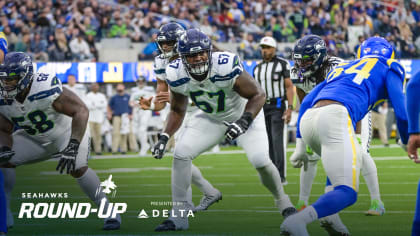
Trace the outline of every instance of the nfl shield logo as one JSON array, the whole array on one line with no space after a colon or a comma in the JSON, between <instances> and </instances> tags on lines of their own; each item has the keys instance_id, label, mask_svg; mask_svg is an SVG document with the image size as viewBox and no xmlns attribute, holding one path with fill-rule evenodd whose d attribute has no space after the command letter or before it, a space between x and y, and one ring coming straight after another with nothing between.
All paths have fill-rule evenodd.
<instances>
[{"instance_id":1,"label":"nfl shield logo","mask_svg":"<svg viewBox=\"0 0 420 236\"><path fill-rule=\"evenodd\" d=\"M279 80L279 74L277 73L276 72L273 76L274 81L275 80Z\"/></svg>"}]
</instances>

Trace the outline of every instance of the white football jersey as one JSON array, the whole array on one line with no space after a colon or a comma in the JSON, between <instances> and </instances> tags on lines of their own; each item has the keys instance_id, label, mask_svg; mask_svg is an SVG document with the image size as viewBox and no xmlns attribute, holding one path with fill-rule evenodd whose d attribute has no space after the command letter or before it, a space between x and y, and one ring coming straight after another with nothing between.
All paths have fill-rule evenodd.
<instances>
[{"instance_id":1,"label":"white football jersey","mask_svg":"<svg viewBox=\"0 0 420 236\"><path fill-rule=\"evenodd\" d=\"M36 73L34 76L30 91L22 105L14 99L8 100L1 98L0 101L0 112L3 116L11 121L16 127L20 127L37 140L42 143L47 143L53 141L66 134L70 135L71 131L71 117L62 114L55 111L52 105L55 100L59 97L63 90L61 81L54 74L40 73Z\"/></svg>"},{"instance_id":2,"label":"white football jersey","mask_svg":"<svg viewBox=\"0 0 420 236\"><path fill-rule=\"evenodd\" d=\"M336 66L344 61L343 59L336 57L329 57L327 62L328 66L323 67L325 68L320 68L320 70L325 70L320 73L313 74L311 77L307 78L303 78L303 77L299 75L298 70L294 67L292 68L290 76L293 83L296 87L301 89L302 90L307 94L312 91L313 88L317 85L317 81L323 81L328 73L330 71ZM316 77L320 76L323 78L318 78Z\"/></svg>"},{"instance_id":3,"label":"white football jersey","mask_svg":"<svg viewBox=\"0 0 420 236\"><path fill-rule=\"evenodd\" d=\"M164 58L160 55L159 55L155 57L154 62L154 72L156 76L157 79L164 81L166 80L166 73L165 73L167 65L169 64L169 60L168 58Z\"/></svg>"},{"instance_id":4,"label":"white football jersey","mask_svg":"<svg viewBox=\"0 0 420 236\"><path fill-rule=\"evenodd\" d=\"M221 121L233 122L240 118L244 111L247 100L241 97L233 88L236 80L243 71L242 65L238 56L229 52L213 52L211 59L211 67L206 79L202 81L197 81L190 76L180 59L176 59L169 64L166 69L167 82L170 87L171 91L178 93L191 98L195 105L211 118Z\"/></svg>"},{"instance_id":5,"label":"white football jersey","mask_svg":"<svg viewBox=\"0 0 420 236\"><path fill-rule=\"evenodd\" d=\"M151 86L146 86L141 89L140 88L136 86L137 87L133 87L130 91L130 100L134 100L137 101L141 98L139 97L143 97L147 98L154 95L155 91L155 89Z\"/></svg>"}]
</instances>

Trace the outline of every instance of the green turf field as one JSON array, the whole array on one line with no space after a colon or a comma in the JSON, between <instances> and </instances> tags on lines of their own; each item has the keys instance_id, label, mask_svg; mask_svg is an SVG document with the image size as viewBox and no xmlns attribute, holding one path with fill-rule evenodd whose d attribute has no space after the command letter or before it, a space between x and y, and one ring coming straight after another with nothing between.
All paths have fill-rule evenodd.
<instances>
[{"instance_id":1,"label":"green turf field","mask_svg":"<svg viewBox=\"0 0 420 236\"><path fill-rule=\"evenodd\" d=\"M93 215L86 219L16 219L22 202L54 202L50 199L21 199L22 193L68 192L69 198L60 202L89 202L73 178L65 175L60 176L55 174L56 162L46 162L39 164L24 166L17 169L16 185L13 194L15 200L12 206L15 216L15 227L9 231L9 235L102 235L106 234L121 235L143 235L154 234L153 229L165 219L163 217L156 218L138 219L137 216L142 208L151 216L152 209L170 209L170 207L153 206L153 202L167 202L171 200L170 183L170 170L172 158L166 157L160 161L149 157L142 158L128 158L96 159L90 160L90 166L97 171L101 181L105 180L111 173L117 187L116 197L111 200L117 202L124 202L128 204L127 212L123 216L123 222L121 230L110 233L102 231L102 220ZM197 213L194 218L190 218L190 227L189 231L173 232L167 234L198 235L278 235L282 218L276 209L271 195L260 183L256 172L243 153L200 156L194 162L208 180L223 193L223 200L213 206L206 212ZM405 153L398 147L385 148L375 147L370 151L376 160L379 176L382 197L386 208L386 215L379 217L367 217L362 213L369 208L370 196L362 179L357 203L340 214L352 235L410 235L411 226L414 210L417 184L420 177L420 168L404 157ZM284 188L295 204L298 194L299 171L288 165L288 185ZM324 190L325 176L321 163L318 164L318 174L313 187L311 201L315 200ZM318 221L307 226L311 235L327 235L319 226ZM197 205L202 195L196 187L193 187L193 199Z\"/></svg>"}]
</instances>

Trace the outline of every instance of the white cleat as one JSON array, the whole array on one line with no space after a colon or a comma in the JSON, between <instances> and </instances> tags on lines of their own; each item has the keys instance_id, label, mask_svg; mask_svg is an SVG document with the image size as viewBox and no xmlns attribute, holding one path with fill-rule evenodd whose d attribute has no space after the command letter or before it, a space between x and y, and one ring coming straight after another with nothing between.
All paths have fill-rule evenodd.
<instances>
[{"instance_id":1,"label":"white cleat","mask_svg":"<svg viewBox=\"0 0 420 236\"><path fill-rule=\"evenodd\" d=\"M309 236L309 234L306 228L306 224L299 216L299 214L293 214L286 218L283 222L280 227L280 234L286 236Z\"/></svg>"},{"instance_id":2,"label":"white cleat","mask_svg":"<svg viewBox=\"0 0 420 236\"><path fill-rule=\"evenodd\" d=\"M332 215L324 217L319 219L320 225L327 231L330 236L349 236L350 234L346 226L344 225L339 216L338 213Z\"/></svg>"},{"instance_id":3,"label":"white cleat","mask_svg":"<svg viewBox=\"0 0 420 236\"><path fill-rule=\"evenodd\" d=\"M217 192L215 194L211 195L204 195L202 199L201 200L199 205L195 207L193 211L196 212L207 210L211 205L219 201L220 200L222 200L222 194L218 189Z\"/></svg>"}]
</instances>

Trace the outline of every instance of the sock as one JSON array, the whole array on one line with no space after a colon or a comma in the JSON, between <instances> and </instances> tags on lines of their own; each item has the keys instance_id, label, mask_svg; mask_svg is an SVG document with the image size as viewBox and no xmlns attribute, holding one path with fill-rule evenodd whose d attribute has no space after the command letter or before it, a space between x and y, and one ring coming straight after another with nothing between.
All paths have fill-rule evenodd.
<instances>
[{"instance_id":1,"label":"sock","mask_svg":"<svg viewBox=\"0 0 420 236\"><path fill-rule=\"evenodd\" d=\"M367 185L369 192L370 192L371 200L381 200L380 196L378 178L377 173L377 169L375 163L372 158L369 154L364 153L363 156L363 162L361 171Z\"/></svg>"},{"instance_id":2,"label":"sock","mask_svg":"<svg viewBox=\"0 0 420 236\"><path fill-rule=\"evenodd\" d=\"M4 189L4 180L2 172L0 170L0 233L7 233L7 204L6 195Z\"/></svg>"},{"instance_id":3,"label":"sock","mask_svg":"<svg viewBox=\"0 0 420 236\"><path fill-rule=\"evenodd\" d=\"M420 234L420 182L419 180L417 195L416 205L415 212L412 229L412 236L419 236Z\"/></svg>"},{"instance_id":4,"label":"sock","mask_svg":"<svg viewBox=\"0 0 420 236\"><path fill-rule=\"evenodd\" d=\"M317 172L317 161L310 161L309 160L307 169L305 172L304 168L301 168L300 175L300 185L299 200L305 202L305 205L308 205L308 203L310 195L313 182Z\"/></svg>"},{"instance_id":5,"label":"sock","mask_svg":"<svg viewBox=\"0 0 420 236\"><path fill-rule=\"evenodd\" d=\"M192 183L198 187L202 193L206 195L210 195L210 196L216 193L217 191L211 184L211 183L206 180L202 175L200 171L196 166L192 164L191 166L192 178Z\"/></svg>"},{"instance_id":6,"label":"sock","mask_svg":"<svg viewBox=\"0 0 420 236\"><path fill-rule=\"evenodd\" d=\"M102 187L100 187L100 180L96 173L90 168L88 168L84 174L80 177L76 179L83 192L98 206L99 206L102 199L105 198L106 202L104 206L105 212L107 208L108 210L108 204L109 202L107 198L105 193L102 191ZM121 216L117 215L117 221L121 221L120 217ZM107 221L112 215L111 213L111 216L104 221Z\"/></svg>"},{"instance_id":7,"label":"sock","mask_svg":"<svg viewBox=\"0 0 420 236\"><path fill-rule=\"evenodd\" d=\"M335 187L333 191L328 192L322 195L312 206L316 211L319 219L320 218L331 215L338 212L343 209L355 203L357 199L357 192L350 187L343 185Z\"/></svg>"},{"instance_id":8,"label":"sock","mask_svg":"<svg viewBox=\"0 0 420 236\"><path fill-rule=\"evenodd\" d=\"M3 174L4 180L4 189L6 197L7 215L7 227L10 227L14 225L14 220L10 205L11 205L11 195L15 184L16 176L15 168L0 168Z\"/></svg>"},{"instance_id":9,"label":"sock","mask_svg":"<svg viewBox=\"0 0 420 236\"><path fill-rule=\"evenodd\" d=\"M259 172L260 179L264 186L273 194L275 201L276 205L279 209L281 213L285 208L292 207L294 207L293 206L290 201L289 197L285 192L282 185L279 172L272 162L270 164L261 168L257 168L258 174Z\"/></svg>"},{"instance_id":10,"label":"sock","mask_svg":"<svg viewBox=\"0 0 420 236\"><path fill-rule=\"evenodd\" d=\"M308 224L318 219L317 211L315 210L313 206L308 206L300 212L297 214L301 215L301 219L307 224Z\"/></svg>"},{"instance_id":11,"label":"sock","mask_svg":"<svg viewBox=\"0 0 420 236\"><path fill-rule=\"evenodd\" d=\"M192 160L186 160L178 159L174 157L173 159L172 172L171 184L172 188L172 201L174 204L172 213L178 215L178 217L169 217L173 221L177 228L181 228L185 229L188 228L188 219L184 214L184 217L180 217L180 210L188 210L192 208L188 202L188 190L191 186L191 172Z\"/></svg>"}]
</instances>

